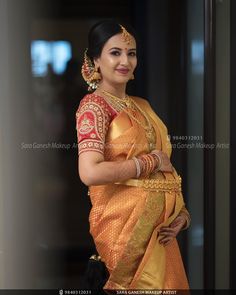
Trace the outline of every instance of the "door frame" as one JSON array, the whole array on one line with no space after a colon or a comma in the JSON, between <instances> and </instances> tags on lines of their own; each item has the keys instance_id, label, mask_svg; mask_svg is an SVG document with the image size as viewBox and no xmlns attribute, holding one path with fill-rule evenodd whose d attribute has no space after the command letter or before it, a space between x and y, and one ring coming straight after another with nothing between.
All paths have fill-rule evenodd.
<instances>
[{"instance_id":1,"label":"door frame","mask_svg":"<svg viewBox=\"0 0 236 295\"><path fill-rule=\"evenodd\" d=\"M215 93L216 79L215 74L216 64L215 60L216 42L216 5L215 0L204 0L204 143L209 144L215 144L215 115L216 98ZM204 289L214 289L215 285L215 169L216 165L215 156L215 149L205 149L204 150Z\"/></svg>"}]
</instances>

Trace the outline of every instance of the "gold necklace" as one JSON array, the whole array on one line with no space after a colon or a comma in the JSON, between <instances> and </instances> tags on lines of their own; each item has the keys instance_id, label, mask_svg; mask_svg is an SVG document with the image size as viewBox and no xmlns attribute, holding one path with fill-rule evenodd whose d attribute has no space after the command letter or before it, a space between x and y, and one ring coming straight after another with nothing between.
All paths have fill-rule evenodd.
<instances>
[{"instance_id":1,"label":"gold necklace","mask_svg":"<svg viewBox=\"0 0 236 295\"><path fill-rule=\"evenodd\" d=\"M120 98L104 90L100 91L107 96L109 100L110 103L117 108L118 108L119 111L123 110L140 125L144 128L146 132L146 136L149 143L149 149L151 150L155 149L156 137L155 130L148 117L146 114L138 105L132 98L127 95L126 94L125 98ZM126 109L127 107L138 110L144 117L146 120L148 124L148 126L139 121L133 114Z\"/></svg>"},{"instance_id":2,"label":"gold necklace","mask_svg":"<svg viewBox=\"0 0 236 295\"><path fill-rule=\"evenodd\" d=\"M101 90L102 93L111 98L117 102L121 103L121 104L126 106L127 107L131 107L131 103L132 104L129 96L127 94L124 98L120 98L104 90Z\"/></svg>"}]
</instances>

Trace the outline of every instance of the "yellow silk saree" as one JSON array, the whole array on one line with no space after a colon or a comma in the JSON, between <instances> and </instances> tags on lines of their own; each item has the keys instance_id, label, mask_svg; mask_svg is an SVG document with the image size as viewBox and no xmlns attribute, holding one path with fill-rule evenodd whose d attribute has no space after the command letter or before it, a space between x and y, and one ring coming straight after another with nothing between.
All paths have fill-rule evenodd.
<instances>
[{"instance_id":1,"label":"yellow silk saree","mask_svg":"<svg viewBox=\"0 0 236 295\"><path fill-rule=\"evenodd\" d=\"M166 181L167 189L148 185L144 186L140 180L132 180L89 187L89 193L92 203L92 207L89 218L90 226L90 232L94 240L98 252L109 271L110 276L104 287L105 290L129 289L189 289L188 283L181 256L178 244L176 239L166 246L159 244L159 231L162 226L167 226L182 212L189 213L186 209L181 190L174 190L169 183L179 181L179 177L175 171L171 173L156 172L150 175L149 179ZM144 128L122 110L113 120L110 125L106 136L104 156L105 161L121 161L150 152ZM148 102L142 98L133 97L136 103L145 111L154 127L156 134L156 149L161 150L171 157L171 145L169 141L166 127L152 109ZM144 117L137 111L135 115L138 120L145 122Z\"/></svg>"}]
</instances>

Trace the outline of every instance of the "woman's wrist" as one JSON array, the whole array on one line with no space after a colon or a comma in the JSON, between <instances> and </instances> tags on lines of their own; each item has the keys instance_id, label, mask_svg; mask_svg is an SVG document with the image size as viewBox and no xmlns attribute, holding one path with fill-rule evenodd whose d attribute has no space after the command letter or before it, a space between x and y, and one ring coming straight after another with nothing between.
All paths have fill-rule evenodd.
<instances>
[{"instance_id":1,"label":"woman's wrist","mask_svg":"<svg viewBox=\"0 0 236 295\"><path fill-rule=\"evenodd\" d=\"M136 168L136 178L143 177L145 177L144 178L148 176L155 170L160 168L161 164L161 158L151 153L147 154L144 154L138 157L133 157L132 159L134 160Z\"/></svg>"},{"instance_id":2,"label":"woman's wrist","mask_svg":"<svg viewBox=\"0 0 236 295\"><path fill-rule=\"evenodd\" d=\"M161 157L156 150L152 151L151 153L155 158L157 164L155 168L154 172L157 172L161 169L162 165L162 159Z\"/></svg>"},{"instance_id":3,"label":"woman's wrist","mask_svg":"<svg viewBox=\"0 0 236 295\"><path fill-rule=\"evenodd\" d=\"M182 227L181 230L184 230L188 228L190 224L190 216L184 212L180 212L179 215L180 216L182 216L184 218L185 222L184 222Z\"/></svg>"},{"instance_id":4,"label":"woman's wrist","mask_svg":"<svg viewBox=\"0 0 236 295\"><path fill-rule=\"evenodd\" d=\"M136 178L139 178L141 174L142 170L142 164L140 160L136 157L131 158L133 159L136 167Z\"/></svg>"}]
</instances>

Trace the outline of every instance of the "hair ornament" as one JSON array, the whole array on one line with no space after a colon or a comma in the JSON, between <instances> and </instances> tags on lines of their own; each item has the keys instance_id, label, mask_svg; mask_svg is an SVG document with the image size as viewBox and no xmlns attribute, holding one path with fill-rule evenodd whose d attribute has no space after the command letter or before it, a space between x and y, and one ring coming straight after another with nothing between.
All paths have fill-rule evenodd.
<instances>
[{"instance_id":1,"label":"hair ornament","mask_svg":"<svg viewBox=\"0 0 236 295\"><path fill-rule=\"evenodd\" d=\"M120 24L119 24L122 30L122 39L125 43L130 44L130 41L131 43L133 37L132 36L125 28L125 27Z\"/></svg>"},{"instance_id":2,"label":"hair ornament","mask_svg":"<svg viewBox=\"0 0 236 295\"><path fill-rule=\"evenodd\" d=\"M87 54L88 49L87 47L84 53L84 61L81 69L81 73L83 78L89 86L88 89L90 91L97 89L99 81L101 80L101 76L97 69L95 67L93 63Z\"/></svg>"}]
</instances>

